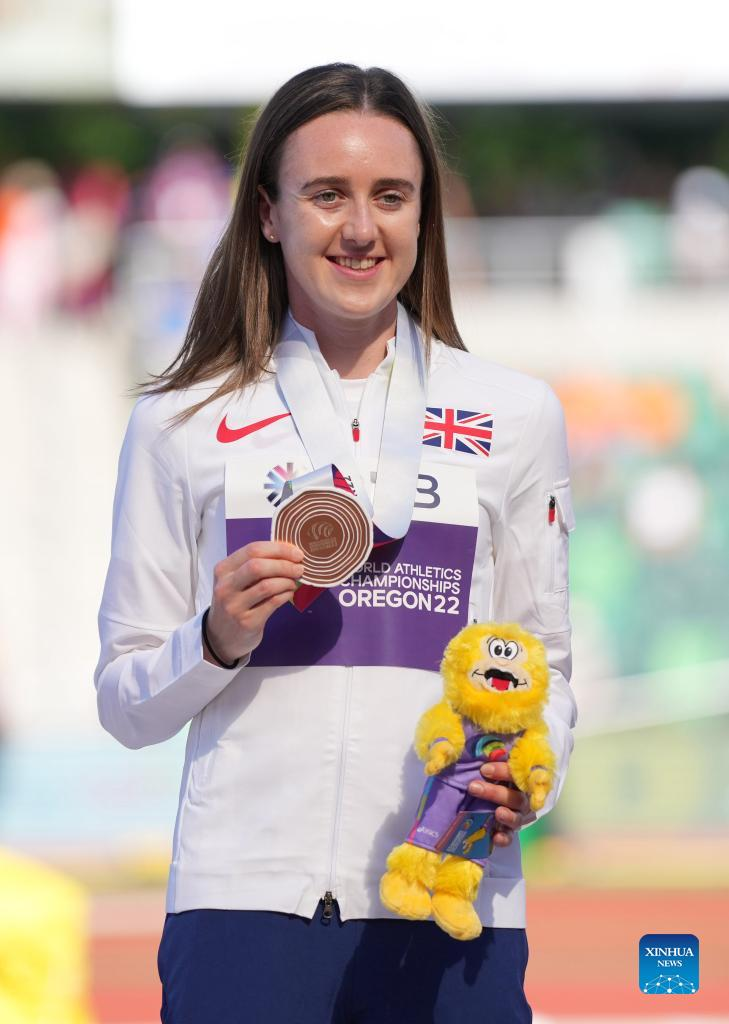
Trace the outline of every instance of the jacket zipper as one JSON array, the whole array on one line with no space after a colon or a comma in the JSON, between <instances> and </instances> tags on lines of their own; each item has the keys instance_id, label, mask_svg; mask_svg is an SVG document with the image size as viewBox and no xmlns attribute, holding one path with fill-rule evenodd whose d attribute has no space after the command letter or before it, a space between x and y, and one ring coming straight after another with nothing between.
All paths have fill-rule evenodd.
<instances>
[{"instance_id":1,"label":"jacket zipper","mask_svg":"<svg viewBox=\"0 0 729 1024\"><path fill-rule=\"evenodd\" d=\"M340 823L343 795L343 786L346 764L346 752L351 699L351 685L353 674L353 667L347 667L345 698L345 703L342 722L342 731L339 758L339 766L334 819L330 852L330 864L329 883L323 898L324 902L324 917L328 919L331 917L331 906L336 890L336 860L339 842Z\"/></svg>"},{"instance_id":2,"label":"jacket zipper","mask_svg":"<svg viewBox=\"0 0 729 1024\"><path fill-rule=\"evenodd\" d=\"M339 767L334 820L330 853L330 863L329 884L323 897L324 907L322 918L329 923L333 915L333 903L336 898L336 859L339 842L340 822L346 761L346 747L348 736L353 668L348 665L346 681L345 704L342 725L342 734L339 757ZM359 444L361 434L359 417L355 416L351 421L352 440L356 447ZM367 391L372 381L371 377L366 384L360 400L358 413L361 411ZM340 395L343 396L340 388Z\"/></svg>"}]
</instances>

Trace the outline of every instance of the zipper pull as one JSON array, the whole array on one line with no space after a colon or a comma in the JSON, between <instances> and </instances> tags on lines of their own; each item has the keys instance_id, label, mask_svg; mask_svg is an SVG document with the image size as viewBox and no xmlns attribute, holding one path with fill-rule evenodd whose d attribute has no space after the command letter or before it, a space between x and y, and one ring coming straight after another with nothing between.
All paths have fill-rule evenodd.
<instances>
[{"instance_id":1,"label":"zipper pull","mask_svg":"<svg viewBox=\"0 0 729 1024\"><path fill-rule=\"evenodd\" d=\"M333 895L331 891L326 891L323 898L324 906L322 916L322 920L327 924L329 924L333 916Z\"/></svg>"},{"instance_id":2,"label":"zipper pull","mask_svg":"<svg viewBox=\"0 0 729 1024\"><path fill-rule=\"evenodd\" d=\"M360 439L360 427L359 420L355 417L351 423L352 435L354 443L358 443Z\"/></svg>"},{"instance_id":3,"label":"zipper pull","mask_svg":"<svg viewBox=\"0 0 729 1024\"><path fill-rule=\"evenodd\" d=\"M556 499L554 495L550 495L549 500L549 504L548 521L550 525L554 524L556 516Z\"/></svg>"}]
</instances>

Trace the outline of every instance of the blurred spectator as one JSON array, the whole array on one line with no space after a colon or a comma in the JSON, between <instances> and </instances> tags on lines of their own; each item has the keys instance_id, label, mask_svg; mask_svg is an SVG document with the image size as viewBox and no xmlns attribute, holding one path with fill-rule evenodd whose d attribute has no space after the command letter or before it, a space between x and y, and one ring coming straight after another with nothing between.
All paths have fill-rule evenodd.
<instances>
[{"instance_id":1,"label":"blurred spectator","mask_svg":"<svg viewBox=\"0 0 729 1024\"><path fill-rule=\"evenodd\" d=\"M63 303L67 309L82 312L92 307L110 295L112 288L112 272L118 245L118 235L129 211L130 187L126 174L120 167L108 164L92 164L80 170L70 184L68 197L69 206L63 232Z\"/></svg>"},{"instance_id":2,"label":"blurred spectator","mask_svg":"<svg viewBox=\"0 0 729 1024\"><path fill-rule=\"evenodd\" d=\"M141 217L125 238L123 297L131 312L137 352L135 373L160 370L174 358L182 342L202 274L230 211L231 195L231 171L211 145L194 138L185 137L175 142L150 171L142 186L139 205Z\"/></svg>"},{"instance_id":3,"label":"blurred spectator","mask_svg":"<svg viewBox=\"0 0 729 1024\"><path fill-rule=\"evenodd\" d=\"M66 202L54 171L40 161L22 161L8 167L0 178L0 317L22 329L36 326L57 303L61 290L61 257L60 249L61 227L66 208Z\"/></svg>"},{"instance_id":4,"label":"blurred spectator","mask_svg":"<svg viewBox=\"0 0 729 1024\"><path fill-rule=\"evenodd\" d=\"M142 220L156 222L173 240L181 234L184 226L189 230L198 230L206 240L210 238L212 224L217 229L221 227L230 210L230 174L225 163L215 150L207 144L186 141L177 144L161 157L158 163L151 168L144 187L141 208Z\"/></svg>"},{"instance_id":5,"label":"blurred spectator","mask_svg":"<svg viewBox=\"0 0 729 1024\"><path fill-rule=\"evenodd\" d=\"M729 275L729 177L720 170L709 167L694 167L679 175L674 186L672 200L673 210L672 251L678 275L690 281L708 283L726 280Z\"/></svg>"}]
</instances>

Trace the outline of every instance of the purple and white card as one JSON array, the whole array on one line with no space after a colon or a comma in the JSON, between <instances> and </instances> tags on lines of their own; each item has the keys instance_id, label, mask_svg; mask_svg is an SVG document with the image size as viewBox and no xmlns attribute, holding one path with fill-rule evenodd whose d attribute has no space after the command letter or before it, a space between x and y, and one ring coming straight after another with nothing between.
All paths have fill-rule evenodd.
<instances>
[{"instance_id":1,"label":"purple and white card","mask_svg":"<svg viewBox=\"0 0 729 1024\"><path fill-rule=\"evenodd\" d=\"M397 666L437 671L447 642L468 622L468 607L478 523L477 491L474 472L466 467L423 462L420 467L417 498L412 523L404 538L375 549L363 567L340 586L326 590L302 613L289 604L277 610L267 624L263 641L251 656L251 666L313 665ZM232 456L227 460L225 486L227 550L229 554L251 541L270 538L271 518L286 480L310 470L287 461L273 467L270 461L255 457ZM374 466L369 481L374 484Z\"/></svg>"}]
</instances>

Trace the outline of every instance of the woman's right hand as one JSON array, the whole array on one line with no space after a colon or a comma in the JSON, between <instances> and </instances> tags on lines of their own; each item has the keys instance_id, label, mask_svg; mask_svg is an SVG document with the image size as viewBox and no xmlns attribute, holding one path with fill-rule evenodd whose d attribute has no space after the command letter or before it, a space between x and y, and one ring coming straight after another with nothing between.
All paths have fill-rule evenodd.
<instances>
[{"instance_id":1,"label":"woman's right hand","mask_svg":"<svg viewBox=\"0 0 729 1024\"><path fill-rule=\"evenodd\" d=\"M250 653L261 641L266 622L274 611L291 599L304 569L302 551L292 544L270 541L256 541L242 547L215 565L213 595L206 625L207 635L217 655L225 662L231 662ZM217 664L204 643L204 659L213 664Z\"/></svg>"}]
</instances>

